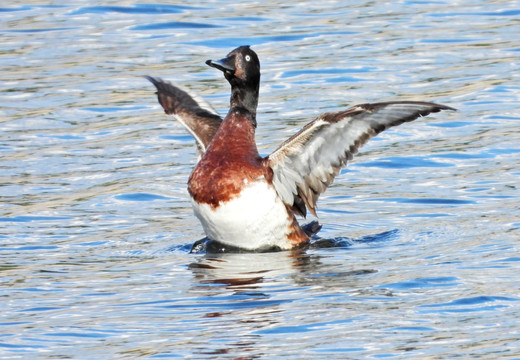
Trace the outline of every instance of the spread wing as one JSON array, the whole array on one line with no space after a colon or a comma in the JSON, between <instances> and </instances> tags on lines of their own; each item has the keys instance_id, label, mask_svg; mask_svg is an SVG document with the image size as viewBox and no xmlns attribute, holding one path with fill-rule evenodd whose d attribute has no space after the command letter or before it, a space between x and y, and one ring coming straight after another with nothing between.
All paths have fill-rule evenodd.
<instances>
[{"instance_id":1,"label":"spread wing","mask_svg":"<svg viewBox=\"0 0 520 360\"><path fill-rule=\"evenodd\" d=\"M390 127L414 120L419 117L443 110L456 110L447 106L424 102L388 102L357 105L344 111L327 113L323 114L305 126L297 133L286 141L270 155L266 159L273 172L273 184L281 199L298 214L305 215L305 205L316 217L316 203L321 193L323 193L340 171L360 148L364 144L371 138Z\"/></svg>"},{"instance_id":2,"label":"spread wing","mask_svg":"<svg viewBox=\"0 0 520 360\"><path fill-rule=\"evenodd\" d=\"M183 87L155 77L146 76L144 77L153 83L157 90L158 100L166 114L172 115L189 131L196 140L200 156L204 153L211 140L220 126L222 119L211 105L200 96Z\"/></svg>"}]
</instances>

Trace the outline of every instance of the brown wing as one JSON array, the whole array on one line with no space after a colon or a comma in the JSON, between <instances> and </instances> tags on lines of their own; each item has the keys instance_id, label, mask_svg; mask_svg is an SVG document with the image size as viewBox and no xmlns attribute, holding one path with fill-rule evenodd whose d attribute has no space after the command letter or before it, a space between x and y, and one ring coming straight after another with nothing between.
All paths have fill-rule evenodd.
<instances>
[{"instance_id":1,"label":"brown wing","mask_svg":"<svg viewBox=\"0 0 520 360\"><path fill-rule=\"evenodd\" d=\"M200 156L204 153L211 140L214 136L220 125L222 119L213 107L201 97L193 93L187 89L178 85L174 85L168 81L148 76L144 77L153 83L157 90L158 100L166 114L173 115L191 134L196 140Z\"/></svg>"},{"instance_id":2,"label":"brown wing","mask_svg":"<svg viewBox=\"0 0 520 360\"><path fill-rule=\"evenodd\" d=\"M297 133L286 141L270 155L266 159L273 172L273 184L279 195L288 206L296 208L296 212L304 215L306 211L301 211L301 202L316 216L316 203L321 193L323 193L347 163L369 139L389 128L441 110L456 110L447 106L424 102L388 102L357 105L344 111L323 114L308 124Z\"/></svg>"}]
</instances>

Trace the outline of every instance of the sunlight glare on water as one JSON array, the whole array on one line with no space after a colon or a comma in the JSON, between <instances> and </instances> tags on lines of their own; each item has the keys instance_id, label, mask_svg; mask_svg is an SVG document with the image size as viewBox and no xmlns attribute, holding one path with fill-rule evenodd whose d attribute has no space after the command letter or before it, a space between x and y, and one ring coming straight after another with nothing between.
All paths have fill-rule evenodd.
<instances>
[{"instance_id":1,"label":"sunlight glare on water","mask_svg":"<svg viewBox=\"0 0 520 360\"><path fill-rule=\"evenodd\" d=\"M1 5L0 40L0 243L1 269L0 359L263 358L293 358L520 359L519 208L520 116L519 7L516 2L493 1L309 2L245 2L139 3L107 1L83 3L29 1ZM145 75L157 76L185 86L202 95L224 116L229 105L229 87L220 73L203 64L247 43L260 55L262 70L257 136L259 151L265 155L318 114L366 102L401 100L433 101L457 108L458 112L442 112L389 130L369 142L317 202L322 227L320 245L305 250L258 254L189 254L191 244L205 235L192 212L186 182L197 158L194 141L181 125L164 114Z\"/></svg>"}]
</instances>

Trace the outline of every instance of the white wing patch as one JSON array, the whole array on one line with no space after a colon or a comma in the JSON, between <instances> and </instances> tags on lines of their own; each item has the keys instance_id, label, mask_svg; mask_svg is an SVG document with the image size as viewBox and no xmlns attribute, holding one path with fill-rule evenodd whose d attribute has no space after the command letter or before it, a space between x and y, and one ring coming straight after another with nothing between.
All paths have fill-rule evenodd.
<instances>
[{"instance_id":1,"label":"white wing patch","mask_svg":"<svg viewBox=\"0 0 520 360\"><path fill-rule=\"evenodd\" d=\"M203 156L202 155L206 150L206 148L202 140L198 135L190 126L188 126L182 117L176 114L172 114L172 115L178 122L182 124L187 131L193 136L196 141L199 151L199 156Z\"/></svg>"}]
</instances>

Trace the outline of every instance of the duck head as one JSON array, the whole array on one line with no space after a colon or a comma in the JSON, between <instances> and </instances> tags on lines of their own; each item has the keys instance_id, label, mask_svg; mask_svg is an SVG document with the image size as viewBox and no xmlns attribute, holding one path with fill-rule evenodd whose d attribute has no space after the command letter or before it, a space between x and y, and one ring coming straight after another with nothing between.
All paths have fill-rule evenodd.
<instances>
[{"instance_id":1,"label":"duck head","mask_svg":"<svg viewBox=\"0 0 520 360\"><path fill-rule=\"evenodd\" d=\"M260 62L256 53L247 46L240 46L229 53L225 58L218 60L207 60L206 64L223 72L225 77L232 87L231 103L231 107L243 107L255 115L258 102L260 78Z\"/></svg>"}]
</instances>

